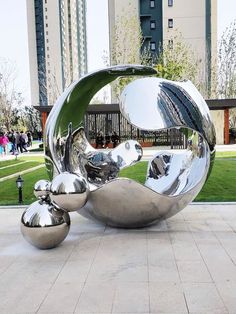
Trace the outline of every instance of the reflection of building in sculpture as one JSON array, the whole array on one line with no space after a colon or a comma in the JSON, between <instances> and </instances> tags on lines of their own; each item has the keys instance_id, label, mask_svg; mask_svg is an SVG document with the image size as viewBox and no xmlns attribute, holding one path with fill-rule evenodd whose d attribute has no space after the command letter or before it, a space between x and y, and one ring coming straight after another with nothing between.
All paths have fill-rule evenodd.
<instances>
[{"instance_id":1,"label":"reflection of building in sculpture","mask_svg":"<svg viewBox=\"0 0 236 314\"><path fill-rule=\"evenodd\" d=\"M206 78L210 79L211 75L210 70L210 66L216 57L217 49L217 0L195 0L191 1L177 0L109 0L109 16L110 38L110 46L112 50L114 43L114 30L119 21L119 17L123 15L133 17L137 17L140 21L141 28L144 42L142 48L149 48L153 54L157 54L161 44L165 41L170 48L173 46L177 33L181 33L183 40L192 47L201 62L198 66L202 67L201 72L201 79Z\"/></svg>"},{"instance_id":2,"label":"reflection of building in sculpture","mask_svg":"<svg viewBox=\"0 0 236 314\"><path fill-rule=\"evenodd\" d=\"M56 0L52 1L46 0L27 0L28 37L29 45L30 70L31 82L31 90L32 104L44 106L49 105L53 105L56 99L71 82L86 74L87 70L86 24L86 15L85 0Z\"/></svg>"}]
</instances>

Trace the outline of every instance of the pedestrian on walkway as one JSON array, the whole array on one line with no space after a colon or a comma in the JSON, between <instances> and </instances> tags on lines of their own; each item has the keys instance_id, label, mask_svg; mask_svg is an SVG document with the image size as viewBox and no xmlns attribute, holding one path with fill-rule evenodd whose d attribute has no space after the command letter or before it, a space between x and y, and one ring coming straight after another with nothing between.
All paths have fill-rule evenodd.
<instances>
[{"instance_id":1,"label":"pedestrian on walkway","mask_svg":"<svg viewBox=\"0 0 236 314\"><path fill-rule=\"evenodd\" d=\"M7 146L9 142L8 138L5 134L1 132L0 135L0 145L1 155L4 154L6 155L7 153Z\"/></svg>"},{"instance_id":2,"label":"pedestrian on walkway","mask_svg":"<svg viewBox=\"0 0 236 314\"><path fill-rule=\"evenodd\" d=\"M26 148L27 146L28 138L26 134L22 131L21 130L19 139L20 147L21 152L28 152L27 148Z\"/></svg>"},{"instance_id":3,"label":"pedestrian on walkway","mask_svg":"<svg viewBox=\"0 0 236 314\"><path fill-rule=\"evenodd\" d=\"M17 151L22 153L23 151L21 147L20 140L20 134L17 130L15 137L16 137L16 142L15 146L16 144L16 149Z\"/></svg>"}]
</instances>

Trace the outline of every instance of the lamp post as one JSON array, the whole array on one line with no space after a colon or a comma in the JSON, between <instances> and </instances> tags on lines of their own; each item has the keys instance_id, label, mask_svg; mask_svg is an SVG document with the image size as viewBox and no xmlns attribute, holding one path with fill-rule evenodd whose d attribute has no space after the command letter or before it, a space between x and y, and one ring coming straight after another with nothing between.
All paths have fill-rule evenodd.
<instances>
[{"instance_id":1,"label":"lamp post","mask_svg":"<svg viewBox=\"0 0 236 314\"><path fill-rule=\"evenodd\" d=\"M24 180L22 179L20 175L19 175L16 181L17 189L18 187L19 197L19 204L22 204L23 203L23 199L22 190Z\"/></svg>"}]
</instances>

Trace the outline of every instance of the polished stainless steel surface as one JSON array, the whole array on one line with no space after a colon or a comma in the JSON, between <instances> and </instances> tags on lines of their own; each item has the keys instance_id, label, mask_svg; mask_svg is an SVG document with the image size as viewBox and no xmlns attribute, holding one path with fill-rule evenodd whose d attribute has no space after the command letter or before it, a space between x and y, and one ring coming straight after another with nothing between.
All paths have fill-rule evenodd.
<instances>
[{"instance_id":1,"label":"polished stainless steel surface","mask_svg":"<svg viewBox=\"0 0 236 314\"><path fill-rule=\"evenodd\" d=\"M191 144L185 152L177 152L173 153L166 151L159 152L150 160L147 171L147 177L144 185L159 193L170 196L175 196L187 193L205 178L205 176L209 167L209 159L210 152L207 144L197 132L193 132L191 139Z\"/></svg>"},{"instance_id":2,"label":"polished stainless steel surface","mask_svg":"<svg viewBox=\"0 0 236 314\"><path fill-rule=\"evenodd\" d=\"M138 65L121 65L108 68L88 74L72 84L66 89L53 107L47 120L45 132L45 157L47 169L51 180L55 175L65 171L74 172L75 164L78 168L83 167L77 164L83 156L83 154L94 150L85 137L83 129L83 123L84 115L91 99L101 88L113 81L120 76L132 76L151 75L156 74L156 71L150 67ZM80 174L86 177L83 172L84 169L77 169Z\"/></svg>"},{"instance_id":3,"label":"polished stainless steel surface","mask_svg":"<svg viewBox=\"0 0 236 314\"><path fill-rule=\"evenodd\" d=\"M176 152L170 151L156 152L148 164L146 180L143 186L131 180L119 179L107 183L91 193L86 204L79 212L84 215L88 215L113 226L124 227L141 227L152 223L160 219L170 217L182 209L196 197L204 184L213 164L215 152L215 132L208 108L203 98L191 82L173 82L157 78L143 78L134 81L126 86L120 97L120 108L121 112L131 124L141 129L154 131L165 129L177 128L184 133L188 140L188 147L186 151Z\"/></svg>"},{"instance_id":4,"label":"polished stainless steel surface","mask_svg":"<svg viewBox=\"0 0 236 314\"><path fill-rule=\"evenodd\" d=\"M191 82L174 82L152 77L138 79L127 85L120 97L120 110L130 124L144 130L158 131L157 130L178 128L187 137L188 145L186 151L156 151L147 166L146 179L144 185L129 179L119 177L120 170L133 165L142 159L142 149L139 143L133 140L127 140L112 150L96 150L91 146L86 138L83 126L83 120L85 112L90 100L99 89L119 76L136 75L152 75L156 72L149 67L131 65L112 67L89 74L71 85L58 100L50 114L46 125L45 148L45 159L48 172L52 181L50 198L57 208L68 211L75 210L86 217L97 220L112 226L128 228L142 227L172 216L182 209L195 198L204 184L213 164L215 151L215 133L214 128L207 105L200 94Z\"/></svg>"},{"instance_id":5,"label":"polished stainless steel surface","mask_svg":"<svg viewBox=\"0 0 236 314\"><path fill-rule=\"evenodd\" d=\"M86 179L81 176L71 173L65 172L58 175L52 180L51 187L51 191L50 198L52 203L58 207L66 211L74 211L80 209L86 203L89 190L88 189L88 185Z\"/></svg>"},{"instance_id":6,"label":"polished stainless steel surface","mask_svg":"<svg viewBox=\"0 0 236 314\"><path fill-rule=\"evenodd\" d=\"M50 193L50 188L51 182L47 180L40 180L36 182L34 186L34 194L37 198L42 199L47 199Z\"/></svg>"},{"instance_id":7,"label":"polished stainless steel surface","mask_svg":"<svg viewBox=\"0 0 236 314\"><path fill-rule=\"evenodd\" d=\"M175 82L153 77L151 78L144 78L136 80L128 85L123 91L120 98L120 110L124 117L133 125L145 130L152 130L152 131L170 128L175 128L180 127L192 129L200 133L207 141L210 146L215 146L215 133L214 128L207 105L203 98L194 85L190 81L182 82Z\"/></svg>"},{"instance_id":8,"label":"polished stainless steel surface","mask_svg":"<svg viewBox=\"0 0 236 314\"><path fill-rule=\"evenodd\" d=\"M22 216L21 221L21 231L24 237L28 242L37 247L41 249L48 249L53 248L62 242L66 237L69 231L70 225L70 218L68 213L62 210L56 208L50 204L42 200L32 203L25 211Z\"/></svg>"},{"instance_id":9,"label":"polished stainless steel surface","mask_svg":"<svg viewBox=\"0 0 236 314\"><path fill-rule=\"evenodd\" d=\"M114 149L109 152L108 155L112 158L119 168L119 170L132 165L136 163L141 160L143 153L141 145L136 141L132 140L129 140L122 143Z\"/></svg>"}]
</instances>

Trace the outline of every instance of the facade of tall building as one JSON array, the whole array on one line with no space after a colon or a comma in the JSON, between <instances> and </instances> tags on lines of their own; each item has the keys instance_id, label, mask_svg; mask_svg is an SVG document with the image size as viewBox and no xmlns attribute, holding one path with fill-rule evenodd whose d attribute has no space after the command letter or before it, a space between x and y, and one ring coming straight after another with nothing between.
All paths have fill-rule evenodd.
<instances>
[{"instance_id":1,"label":"facade of tall building","mask_svg":"<svg viewBox=\"0 0 236 314\"><path fill-rule=\"evenodd\" d=\"M109 15L110 37L110 48L112 51L114 44L114 31L116 23L121 15L136 16L140 23L143 39L143 44L141 49L147 48L153 54L157 54L165 41L171 48L176 37L180 35L182 40L191 47L199 61L201 61L199 66L202 66L202 74L206 80L210 80L211 72L211 67L216 58L217 48L217 0L193 0L189 1L183 0L109 0Z\"/></svg>"},{"instance_id":2,"label":"facade of tall building","mask_svg":"<svg viewBox=\"0 0 236 314\"><path fill-rule=\"evenodd\" d=\"M57 98L70 83L87 73L87 52L86 29L86 7L85 0L27 0L28 39L29 43L30 74L31 80L31 93L32 105L38 105L45 106L54 104Z\"/></svg>"}]
</instances>

